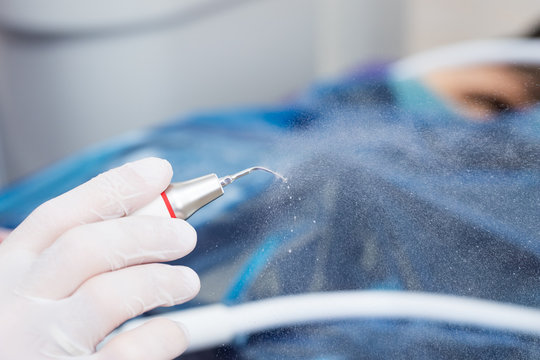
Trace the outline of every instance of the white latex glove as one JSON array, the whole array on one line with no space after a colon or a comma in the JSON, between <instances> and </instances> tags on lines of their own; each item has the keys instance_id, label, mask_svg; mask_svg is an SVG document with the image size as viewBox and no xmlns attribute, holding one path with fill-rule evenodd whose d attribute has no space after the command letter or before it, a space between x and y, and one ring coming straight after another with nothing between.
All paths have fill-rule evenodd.
<instances>
[{"instance_id":1,"label":"white latex glove","mask_svg":"<svg viewBox=\"0 0 540 360\"><path fill-rule=\"evenodd\" d=\"M200 286L198 276L189 268L156 263L176 259L189 253L195 246L196 234L193 228L182 220L147 216L124 217L154 199L165 189L171 180L172 170L168 162L153 157L122 166L100 175L75 189L40 206L0 244L0 359L115 359L171 359L179 355L187 346L186 334L179 324L163 319L150 322L129 332L118 335L96 352L96 346L114 329L125 321L157 306L169 306L187 301L196 295Z\"/></svg>"},{"instance_id":2,"label":"white latex glove","mask_svg":"<svg viewBox=\"0 0 540 360\"><path fill-rule=\"evenodd\" d=\"M11 231L7 229L3 228L0 228L0 243L9 235Z\"/></svg>"}]
</instances>

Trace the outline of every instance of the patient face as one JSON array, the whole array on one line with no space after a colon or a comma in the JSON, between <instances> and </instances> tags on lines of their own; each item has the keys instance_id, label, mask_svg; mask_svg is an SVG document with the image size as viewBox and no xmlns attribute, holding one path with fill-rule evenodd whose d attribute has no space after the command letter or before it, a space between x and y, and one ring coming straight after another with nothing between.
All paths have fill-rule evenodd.
<instances>
[{"instance_id":1,"label":"patient face","mask_svg":"<svg viewBox=\"0 0 540 360\"><path fill-rule=\"evenodd\" d=\"M521 67L506 65L479 65L467 67L438 70L431 73L424 78L426 85L453 107L463 114L471 118L483 121L492 119L501 113L509 111L520 111L540 102L540 67Z\"/></svg>"}]
</instances>

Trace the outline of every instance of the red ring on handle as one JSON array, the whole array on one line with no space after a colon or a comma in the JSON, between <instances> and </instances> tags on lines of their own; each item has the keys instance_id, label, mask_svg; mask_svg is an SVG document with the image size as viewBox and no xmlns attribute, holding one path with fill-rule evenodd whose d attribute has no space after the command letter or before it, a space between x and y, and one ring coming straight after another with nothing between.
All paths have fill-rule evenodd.
<instances>
[{"instance_id":1,"label":"red ring on handle","mask_svg":"<svg viewBox=\"0 0 540 360\"><path fill-rule=\"evenodd\" d=\"M168 198L165 192L165 191L161 193L161 196L166 206L170 216L172 217L170 218L177 218L172 207Z\"/></svg>"}]
</instances>

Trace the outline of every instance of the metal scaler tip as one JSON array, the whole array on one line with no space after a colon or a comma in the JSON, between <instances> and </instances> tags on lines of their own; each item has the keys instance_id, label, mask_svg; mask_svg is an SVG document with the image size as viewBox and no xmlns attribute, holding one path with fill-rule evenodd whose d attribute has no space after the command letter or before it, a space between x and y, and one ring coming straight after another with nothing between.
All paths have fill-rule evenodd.
<instances>
[{"instance_id":1,"label":"metal scaler tip","mask_svg":"<svg viewBox=\"0 0 540 360\"><path fill-rule=\"evenodd\" d=\"M283 182L287 182L287 179L280 174L267 168L259 166L255 166L257 167L252 167L241 171L232 175L227 175L219 179L221 186L224 187L230 184L239 178L249 174L254 171L260 170L263 171L270 173L282 180Z\"/></svg>"}]
</instances>

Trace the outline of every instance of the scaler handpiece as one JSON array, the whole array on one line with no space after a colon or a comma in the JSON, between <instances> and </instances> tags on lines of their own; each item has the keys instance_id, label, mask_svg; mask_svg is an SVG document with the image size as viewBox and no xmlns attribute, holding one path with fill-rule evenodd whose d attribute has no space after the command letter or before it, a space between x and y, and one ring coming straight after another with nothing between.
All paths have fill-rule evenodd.
<instances>
[{"instance_id":1,"label":"scaler handpiece","mask_svg":"<svg viewBox=\"0 0 540 360\"><path fill-rule=\"evenodd\" d=\"M264 167L257 166L246 169L237 173L219 178L216 174L210 174L186 181L170 184L166 190L156 199L144 207L134 212L132 215L142 215L165 216L174 218L187 219L198 210L219 197L224 194L223 188L238 179L254 171L259 170L269 172L284 181L287 181L283 176L275 172Z\"/></svg>"}]
</instances>

